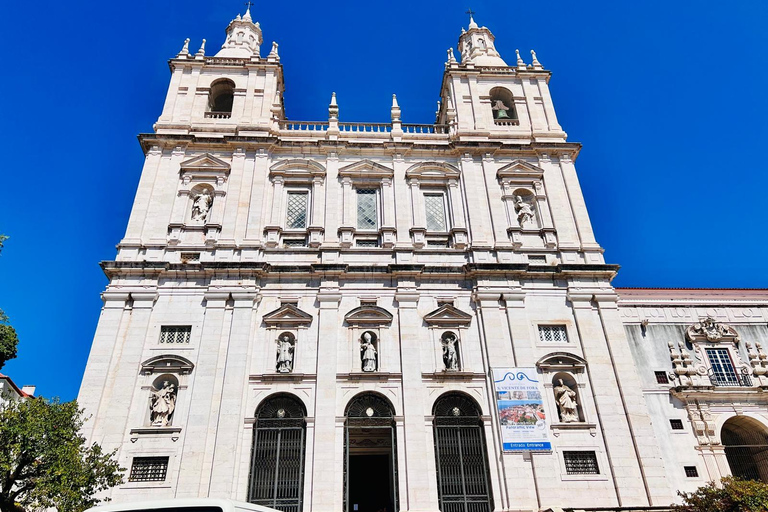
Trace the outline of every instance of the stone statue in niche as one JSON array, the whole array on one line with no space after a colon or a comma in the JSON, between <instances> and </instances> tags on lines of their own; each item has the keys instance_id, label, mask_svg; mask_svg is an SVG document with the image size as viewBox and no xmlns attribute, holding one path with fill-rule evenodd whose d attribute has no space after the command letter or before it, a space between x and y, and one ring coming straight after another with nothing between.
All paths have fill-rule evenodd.
<instances>
[{"instance_id":1,"label":"stone statue in niche","mask_svg":"<svg viewBox=\"0 0 768 512\"><path fill-rule=\"evenodd\" d=\"M276 370L280 373L290 373L293 369L294 346L292 337L288 333L284 333L277 339L277 355Z\"/></svg>"},{"instance_id":2,"label":"stone statue in niche","mask_svg":"<svg viewBox=\"0 0 768 512\"><path fill-rule=\"evenodd\" d=\"M442 336L443 354L443 361L445 366L445 370L450 371L456 371L459 369L458 350L458 346L457 348L458 341L454 333L448 332Z\"/></svg>"},{"instance_id":3,"label":"stone statue in niche","mask_svg":"<svg viewBox=\"0 0 768 512\"><path fill-rule=\"evenodd\" d=\"M213 198L208 190L204 188L202 192L194 197L192 209L192 220L203 222L207 220L213 202Z\"/></svg>"},{"instance_id":4,"label":"stone statue in niche","mask_svg":"<svg viewBox=\"0 0 768 512\"><path fill-rule=\"evenodd\" d=\"M177 396L177 390L175 384L169 380L164 380L160 389L152 389L150 399L150 421L152 426L163 427L170 425L171 421L171 417L175 409L175 405Z\"/></svg>"},{"instance_id":5,"label":"stone statue in niche","mask_svg":"<svg viewBox=\"0 0 768 512\"><path fill-rule=\"evenodd\" d=\"M525 223L533 222L534 214L533 210L531 205L526 202L519 194L515 198L515 209L520 227L523 227Z\"/></svg>"},{"instance_id":6,"label":"stone statue in niche","mask_svg":"<svg viewBox=\"0 0 768 512\"><path fill-rule=\"evenodd\" d=\"M553 389L559 410L560 417L560 421L564 423L579 422L579 417L577 409L576 392L564 384L562 379L558 379L560 385Z\"/></svg>"},{"instance_id":7,"label":"stone statue in niche","mask_svg":"<svg viewBox=\"0 0 768 512\"><path fill-rule=\"evenodd\" d=\"M374 335L370 332L364 332L361 338L361 349L362 371L367 372L372 372L377 370L377 351L374 342Z\"/></svg>"}]
</instances>

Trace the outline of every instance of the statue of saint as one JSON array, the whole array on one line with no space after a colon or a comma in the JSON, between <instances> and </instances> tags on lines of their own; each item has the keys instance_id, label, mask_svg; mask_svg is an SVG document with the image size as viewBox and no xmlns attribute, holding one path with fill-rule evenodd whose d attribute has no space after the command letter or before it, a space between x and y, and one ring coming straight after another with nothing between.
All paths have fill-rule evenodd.
<instances>
[{"instance_id":1,"label":"statue of saint","mask_svg":"<svg viewBox=\"0 0 768 512\"><path fill-rule=\"evenodd\" d=\"M206 221L213 202L213 198L207 189L203 189L201 193L195 196L192 208L192 220L197 221Z\"/></svg>"},{"instance_id":2,"label":"statue of saint","mask_svg":"<svg viewBox=\"0 0 768 512\"><path fill-rule=\"evenodd\" d=\"M175 409L175 405L177 394L177 390L175 384L168 380L164 380L161 389L158 390L152 389L150 399L150 419L152 426L163 427L170 425L171 421L171 417Z\"/></svg>"},{"instance_id":3,"label":"statue of saint","mask_svg":"<svg viewBox=\"0 0 768 512\"><path fill-rule=\"evenodd\" d=\"M277 341L277 359L276 368L279 373L287 373L292 372L293 366L293 357L294 347L291 336L285 333L279 337Z\"/></svg>"},{"instance_id":4,"label":"statue of saint","mask_svg":"<svg viewBox=\"0 0 768 512\"><path fill-rule=\"evenodd\" d=\"M369 331L362 334L361 345L362 372L372 372L377 370L377 351L373 342L373 336Z\"/></svg>"},{"instance_id":5,"label":"statue of saint","mask_svg":"<svg viewBox=\"0 0 768 512\"><path fill-rule=\"evenodd\" d=\"M531 205L524 201L520 194L515 197L515 210L517 214L518 221L521 227L527 222L532 222L534 217L534 213Z\"/></svg>"},{"instance_id":6,"label":"statue of saint","mask_svg":"<svg viewBox=\"0 0 768 512\"><path fill-rule=\"evenodd\" d=\"M445 367L445 370L451 371L455 371L459 369L457 342L456 336L452 333L446 333L443 337L442 341L443 347L443 359Z\"/></svg>"},{"instance_id":7,"label":"statue of saint","mask_svg":"<svg viewBox=\"0 0 768 512\"><path fill-rule=\"evenodd\" d=\"M560 385L553 389L558 406L561 422L565 423L578 422L579 418L577 409L576 392L564 384L562 379L558 379Z\"/></svg>"}]
</instances>

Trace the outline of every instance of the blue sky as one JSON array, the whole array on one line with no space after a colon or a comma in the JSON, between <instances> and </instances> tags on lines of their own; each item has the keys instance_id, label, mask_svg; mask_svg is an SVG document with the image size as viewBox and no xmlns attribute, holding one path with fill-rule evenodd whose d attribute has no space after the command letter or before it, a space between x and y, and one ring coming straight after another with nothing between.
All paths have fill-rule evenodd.
<instances>
[{"instance_id":1,"label":"blue sky","mask_svg":"<svg viewBox=\"0 0 768 512\"><path fill-rule=\"evenodd\" d=\"M512 63L516 47L527 58L532 47L553 75L550 85L561 126L584 147L576 163L596 234L609 262L623 265L614 285L648 287L768 287L766 219L766 141L768 134L768 72L766 68L768 1L704 1L582 2L569 1L527 2L472 0L477 22L492 29L501 56ZM0 19L0 46L4 51L0 137L4 193L0 202L0 233L11 235L0 258L0 304L20 334L19 357L1 369L19 384L37 384L40 395L75 398L101 307L99 295L107 283L97 262L112 259L126 225L143 160L136 134L150 131L160 112L170 76L166 62L189 36L193 52L206 37L209 55L222 43L226 24L244 8L241 2L138 0L127 2L4 2ZM433 123L447 47L456 45L461 27L467 25L467 1L393 1L373 3L340 0L333 2L258 2L252 11L265 33L264 55L277 40L285 73L287 117L296 120L324 120L331 92L337 92L342 121L389 121L390 94L397 93L405 123Z\"/></svg>"}]
</instances>

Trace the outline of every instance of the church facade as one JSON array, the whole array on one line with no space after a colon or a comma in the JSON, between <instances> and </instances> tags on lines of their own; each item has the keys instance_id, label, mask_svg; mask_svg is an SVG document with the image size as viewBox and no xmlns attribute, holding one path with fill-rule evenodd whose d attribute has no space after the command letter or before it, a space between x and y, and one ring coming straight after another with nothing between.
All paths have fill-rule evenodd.
<instances>
[{"instance_id":1,"label":"church facade","mask_svg":"<svg viewBox=\"0 0 768 512\"><path fill-rule=\"evenodd\" d=\"M125 483L108 491L113 501L212 496L249 501L289 512L471 512L609 507L667 507L677 494L729 474L768 481L768 356L768 290L617 290L610 284L619 267L606 263L593 234L574 164L581 146L565 139L548 88L549 75L532 51L527 61L518 53L510 64L496 51L492 32L471 20L458 39L459 60L448 50L435 125L404 124L393 96L390 123L342 123L334 94L323 122L296 122L284 118L283 77L277 43L262 57L262 31L249 12L231 21L223 47L214 56L189 51L189 39L170 64L172 81L154 132L140 135L145 161L128 226L115 260L101 263L109 283L78 399L88 416L85 437L117 453L128 474Z\"/></svg>"}]
</instances>

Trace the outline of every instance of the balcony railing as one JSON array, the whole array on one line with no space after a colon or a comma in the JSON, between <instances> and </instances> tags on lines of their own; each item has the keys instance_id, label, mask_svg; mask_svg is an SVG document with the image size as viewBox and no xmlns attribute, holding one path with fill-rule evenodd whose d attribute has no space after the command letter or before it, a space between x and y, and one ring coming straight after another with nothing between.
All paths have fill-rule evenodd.
<instances>
[{"instance_id":1,"label":"balcony railing","mask_svg":"<svg viewBox=\"0 0 768 512\"><path fill-rule=\"evenodd\" d=\"M214 119L227 119L231 118L231 112L205 112L204 118Z\"/></svg>"},{"instance_id":2,"label":"balcony railing","mask_svg":"<svg viewBox=\"0 0 768 512\"><path fill-rule=\"evenodd\" d=\"M718 387L752 387L752 380L749 374L750 372L748 368L743 367L737 371L727 372L717 371L713 368L708 369L708 373L709 379L713 386Z\"/></svg>"}]
</instances>

